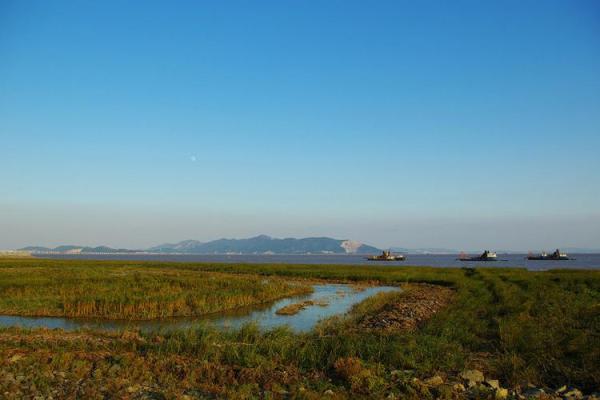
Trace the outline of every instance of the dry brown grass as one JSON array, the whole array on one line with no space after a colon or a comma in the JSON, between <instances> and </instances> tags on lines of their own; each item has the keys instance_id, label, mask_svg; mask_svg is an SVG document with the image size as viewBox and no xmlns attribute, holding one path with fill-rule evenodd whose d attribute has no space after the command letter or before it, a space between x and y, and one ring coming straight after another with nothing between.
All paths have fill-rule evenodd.
<instances>
[{"instance_id":1,"label":"dry brown grass","mask_svg":"<svg viewBox=\"0 0 600 400\"><path fill-rule=\"evenodd\" d=\"M300 302L291 304L290 304L281 308L276 311L276 314L281 315L294 315L303 310L309 306L315 305L315 302L312 300L308 300Z\"/></svg>"}]
</instances>

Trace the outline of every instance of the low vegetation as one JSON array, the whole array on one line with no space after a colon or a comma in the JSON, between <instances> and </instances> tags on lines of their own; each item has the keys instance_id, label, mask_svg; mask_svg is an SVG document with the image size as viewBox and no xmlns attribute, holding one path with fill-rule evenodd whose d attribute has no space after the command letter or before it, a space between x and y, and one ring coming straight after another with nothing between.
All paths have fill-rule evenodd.
<instances>
[{"instance_id":1,"label":"low vegetation","mask_svg":"<svg viewBox=\"0 0 600 400\"><path fill-rule=\"evenodd\" d=\"M286 398L414 398L453 398L454 394L445 386L424 385L417 382L451 381L466 369L477 369L510 388L527 384L557 388L563 385L575 386L588 393L600 388L600 271L560 271L530 272L520 269L479 268L471 269L440 269L416 267L375 267L295 265L237 265L32 260L0 261L1 276L30 275L36 268L41 276L65 271L64 280L70 274L96 274L95 287L102 287L111 276L104 271L122 272L126 276L136 270L142 282L156 275L168 277L172 274L228 274L227 280L256 283L280 277L322 279L355 282L380 282L388 284L425 283L452 288L451 302L413 330L350 329L352 321L360 322L378 314L411 293L411 285L402 293L384 294L359 304L348 317L325 320L310 333L296 334L282 327L262 333L256 326L247 325L238 330L220 331L204 326L189 330L162 334L73 332L0 328L0 397L21 398L38 394L58 398ZM0 277L0 298L11 287ZM494 398L482 389L477 398Z\"/></svg>"},{"instance_id":2,"label":"low vegetation","mask_svg":"<svg viewBox=\"0 0 600 400\"><path fill-rule=\"evenodd\" d=\"M291 282L275 277L266 278L262 276L249 274L243 276L220 273L169 268L163 269L149 269L137 264L130 264L125 268L121 266L91 262L76 263L44 262L23 259L16 261L0 260L0 315L88 317L114 319L149 319L169 317L194 316L237 308L271 301L278 298L311 292L310 285Z\"/></svg>"},{"instance_id":3,"label":"low vegetation","mask_svg":"<svg viewBox=\"0 0 600 400\"><path fill-rule=\"evenodd\" d=\"M318 300L307 300L287 305L277 310L276 309L276 314L281 315L294 315L308 307L313 306L319 306L324 307L328 305L327 299L320 299Z\"/></svg>"}]
</instances>

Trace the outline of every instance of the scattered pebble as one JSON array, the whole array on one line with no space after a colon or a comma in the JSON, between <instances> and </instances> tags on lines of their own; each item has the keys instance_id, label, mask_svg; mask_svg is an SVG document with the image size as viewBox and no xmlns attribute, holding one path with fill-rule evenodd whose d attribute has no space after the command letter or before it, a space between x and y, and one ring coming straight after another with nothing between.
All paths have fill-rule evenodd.
<instances>
[{"instance_id":1,"label":"scattered pebble","mask_svg":"<svg viewBox=\"0 0 600 400\"><path fill-rule=\"evenodd\" d=\"M452 289L435 285L423 284L413 284L403 292L403 295L399 297L398 302L385 305L381 311L372 315L366 316L359 324L359 329L372 329L388 331L406 330L410 331L414 330L421 324L430 318L447 305L448 305L454 292Z\"/></svg>"}]
</instances>

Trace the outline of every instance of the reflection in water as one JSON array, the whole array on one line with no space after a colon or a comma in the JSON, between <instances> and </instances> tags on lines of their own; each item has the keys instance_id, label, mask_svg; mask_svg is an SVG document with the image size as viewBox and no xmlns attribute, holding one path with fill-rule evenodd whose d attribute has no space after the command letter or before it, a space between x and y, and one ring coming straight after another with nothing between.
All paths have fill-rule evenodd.
<instances>
[{"instance_id":1,"label":"reflection in water","mask_svg":"<svg viewBox=\"0 0 600 400\"><path fill-rule=\"evenodd\" d=\"M254 321L263 329L267 329L288 324L294 331L300 332L307 331L313 328L319 320L347 312L352 306L377 293L400 290L396 287L386 286L377 286L357 289L349 285L343 284L320 284L313 286L314 292L307 295L291 297L271 303L193 318L175 318L146 321L124 321L45 317L32 317L0 316L0 326L19 326L27 328L36 328L43 327L52 329L57 328L67 330L90 329L116 331L128 329L139 329L146 332L157 331L168 331L189 329L203 323L208 323L224 329L238 327L246 323ZM276 311L286 306L302 301L309 301L315 304L306 307L294 315L277 315Z\"/></svg>"}]
</instances>

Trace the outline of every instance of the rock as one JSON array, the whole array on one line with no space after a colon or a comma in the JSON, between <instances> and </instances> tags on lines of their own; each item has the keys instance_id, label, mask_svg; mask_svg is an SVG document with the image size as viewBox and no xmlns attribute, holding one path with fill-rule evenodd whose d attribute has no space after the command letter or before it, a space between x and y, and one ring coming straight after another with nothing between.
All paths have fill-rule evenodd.
<instances>
[{"instance_id":1,"label":"rock","mask_svg":"<svg viewBox=\"0 0 600 400\"><path fill-rule=\"evenodd\" d=\"M527 399L536 399L541 397L541 396L545 394L544 390L543 389L535 388L530 388L521 394Z\"/></svg>"},{"instance_id":2,"label":"rock","mask_svg":"<svg viewBox=\"0 0 600 400\"><path fill-rule=\"evenodd\" d=\"M484 381L484 375L481 371L477 370L464 370L460 375L461 378L465 381L466 381L469 388L473 387L480 383Z\"/></svg>"},{"instance_id":3,"label":"rock","mask_svg":"<svg viewBox=\"0 0 600 400\"><path fill-rule=\"evenodd\" d=\"M471 390L476 391L479 393L493 393L493 390L487 386L483 383L481 383L471 387Z\"/></svg>"},{"instance_id":4,"label":"rock","mask_svg":"<svg viewBox=\"0 0 600 400\"><path fill-rule=\"evenodd\" d=\"M581 391L575 388L565 392L562 394L563 398L571 400L580 399L584 398L583 397L583 395Z\"/></svg>"},{"instance_id":5,"label":"rock","mask_svg":"<svg viewBox=\"0 0 600 400\"><path fill-rule=\"evenodd\" d=\"M130 386L126 389L128 393L134 393L140 390L141 386L139 385L132 385L134 386Z\"/></svg>"},{"instance_id":6,"label":"rock","mask_svg":"<svg viewBox=\"0 0 600 400\"><path fill-rule=\"evenodd\" d=\"M489 379L485 381L485 382L488 386L494 389L498 389L500 387L499 382L498 380Z\"/></svg>"},{"instance_id":7,"label":"rock","mask_svg":"<svg viewBox=\"0 0 600 400\"><path fill-rule=\"evenodd\" d=\"M443 384L444 382L443 378L441 376L437 375L427 379L424 381L427 385L434 386L439 386Z\"/></svg>"},{"instance_id":8,"label":"rock","mask_svg":"<svg viewBox=\"0 0 600 400\"><path fill-rule=\"evenodd\" d=\"M329 396L333 396L334 394L333 390L329 389L325 391L324 394L324 395Z\"/></svg>"},{"instance_id":9,"label":"rock","mask_svg":"<svg viewBox=\"0 0 600 400\"><path fill-rule=\"evenodd\" d=\"M466 389L464 385L460 383L458 383L453 385L453 390L459 392L464 392Z\"/></svg>"},{"instance_id":10,"label":"rock","mask_svg":"<svg viewBox=\"0 0 600 400\"><path fill-rule=\"evenodd\" d=\"M563 386L557 389L556 392L558 394L559 394L566 391L568 386L564 385Z\"/></svg>"},{"instance_id":11,"label":"rock","mask_svg":"<svg viewBox=\"0 0 600 400\"><path fill-rule=\"evenodd\" d=\"M496 389L495 398L499 400L503 400L507 398L508 396L508 390L505 388L498 388Z\"/></svg>"}]
</instances>

